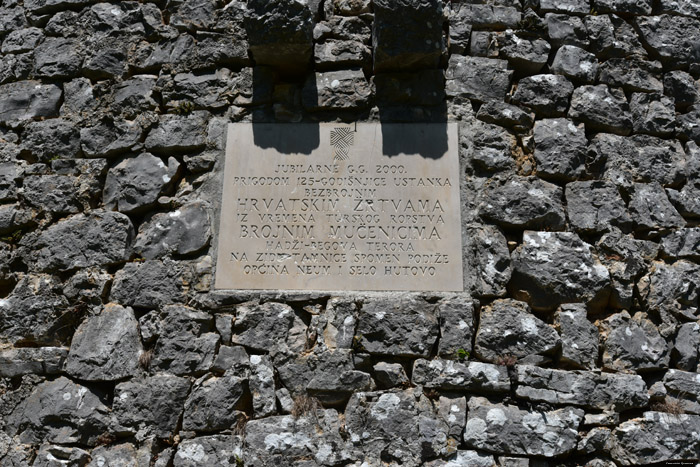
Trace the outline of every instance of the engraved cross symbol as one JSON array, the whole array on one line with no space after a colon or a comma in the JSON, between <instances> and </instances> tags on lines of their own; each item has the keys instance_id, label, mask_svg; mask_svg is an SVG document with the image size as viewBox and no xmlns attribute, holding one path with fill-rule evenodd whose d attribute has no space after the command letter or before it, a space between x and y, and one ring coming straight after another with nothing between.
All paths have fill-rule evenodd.
<instances>
[{"instance_id":1,"label":"engraved cross symbol","mask_svg":"<svg viewBox=\"0 0 700 467\"><path fill-rule=\"evenodd\" d=\"M338 161L348 159L349 155L349 149L354 143L354 133L351 127L338 127L333 129L330 134L331 144L334 150L334 160Z\"/></svg>"}]
</instances>

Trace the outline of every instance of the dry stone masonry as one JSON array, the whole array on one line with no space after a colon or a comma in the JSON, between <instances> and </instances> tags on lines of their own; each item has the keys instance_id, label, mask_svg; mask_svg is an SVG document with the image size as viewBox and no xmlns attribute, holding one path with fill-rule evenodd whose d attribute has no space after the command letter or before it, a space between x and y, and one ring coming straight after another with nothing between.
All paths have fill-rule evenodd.
<instances>
[{"instance_id":1,"label":"dry stone masonry","mask_svg":"<svg viewBox=\"0 0 700 467\"><path fill-rule=\"evenodd\" d=\"M163 0L102 2L98 0L0 0L0 467L116 466L477 467L573 466L612 467L700 461L700 2L693 0ZM339 292L217 289L215 281L221 236L222 186L228 128L230 124L303 124L312 129L325 125L382 124L385 156L406 153L419 139L390 137L390 124L429 124L456 127L454 185L459 194L461 248L449 253L463 262L463 288L456 292L361 292L339 283ZM317 140L301 138L298 152L319 146ZM439 137L420 144L445 154Z\"/></svg>"}]
</instances>

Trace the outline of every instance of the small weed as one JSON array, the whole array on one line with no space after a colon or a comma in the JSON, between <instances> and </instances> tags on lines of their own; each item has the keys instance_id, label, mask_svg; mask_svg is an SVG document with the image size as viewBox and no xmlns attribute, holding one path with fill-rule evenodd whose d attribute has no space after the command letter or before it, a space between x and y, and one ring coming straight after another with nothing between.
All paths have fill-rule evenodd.
<instances>
[{"instance_id":1,"label":"small weed","mask_svg":"<svg viewBox=\"0 0 700 467\"><path fill-rule=\"evenodd\" d=\"M590 15L595 16L599 15L598 14L597 10L593 8L591 8L590 13Z\"/></svg>"},{"instance_id":2,"label":"small weed","mask_svg":"<svg viewBox=\"0 0 700 467\"><path fill-rule=\"evenodd\" d=\"M306 394L303 394L296 397L293 402L293 407L291 413L295 418L310 414L316 415L316 411L321 408L321 404L317 399Z\"/></svg>"},{"instance_id":3,"label":"small weed","mask_svg":"<svg viewBox=\"0 0 700 467\"><path fill-rule=\"evenodd\" d=\"M238 417L232 429L232 433L237 436L244 436L245 427L249 419L245 413L241 413L241 417Z\"/></svg>"},{"instance_id":4,"label":"small weed","mask_svg":"<svg viewBox=\"0 0 700 467\"><path fill-rule=\"evenodd\" d=\"M96 441L96 445L99 446L107 446L113 444L116 440L117 439L115 435L111 433L107 432L105 432L98 436L98 437Z\"/></svg>"},{"instance_id":5,"label":"small weed","mask_svg":"<svg viewBox=\"0 0 700 467\"><path fill-rule=\"evenodd\" d=\"M59 155L55 155L51 157L47 160L50 162L55 161L60 159L62 157Z\"/></svg>"},{"instance_id":6,"label":"small weed","mask_svg":"<svg viewBox=\"0 0 700 467\"><path fill-rule=\"evenodd\" d=\"M236 467L244 467L245 464L244 463L243 459L237 455L235 455L235 463Z\"/></svg>"},{"instance_id":7,"label":"small weed","mask_svg":"<svg viewBox=\"0 0 700 467\"><path fill-rule=\"evenodd\" d=\"M0 241L1 241L14 245L18 244L21 239L24 233L20 230L15 230L15 231L8 235L3 237L0 237Z\"/></svg>"},{"instance_id":8,"label":"small weed","mask_svg":"<svg viewBox=\"0 0 700 467\"><path fill-rule=\"evenodd\" d=\"M666 398L663 402L657 402L651 406L652 410L660 412L665 412L674 415L680 415L685 413L682 403L678 400Z\"/></svg>"},{"instance_id":9,"label":"small weed","mask_svg":"<svg viewBox=\"0 0 700 467\"><path fill-rule=\"evenodd\" d=\"M496 364L510 368L514 367L516 365L518 358L512 355L501 355L503 356L499 356L496 360Z\"/></svg>"},{"instance_id":10,"label":"small weed","mask_svg":"<svg viewBox=\"0 0 700 467\"><path fill-rule=\"evenodd\" d=\"M362 338L362 334L358 334L353 337L352 346L353 350L357 353L365 353L366 351L363 346L361 342Z\"/></svg>"},{"instance_id":11,"label":"small weed","mask_svg":"<svg viewBox=\"0 0 700 467\"><path fill-rule=\"evenodd\" d=\"M154 350L150 349L141 353L139 357L139 364L142 369L146 371L148 371L150 368L151 361L153 356L153 351Z\"/></svg>"},{"instance_id":12,"label":"small weed","mask_svg":"<svg viewBox=\"0 0 700 467\"><path fill-rule=\"evenodd\" d=\"M179 115L186 115L190 113L194 110L195 106L193 102L189 101L180 101L177 105L174 110L175 113Z\"/></svg>"},{"instance_id":13,"label":"small weed","mask_svg":"<svg viewBox=\"0 0 700 467\"><path fill-rule=\"evenodd\" d=\"M457 360L462 361L466 360L470 357L470 352L462 348L460 348L456 350L455 355L457 359Z\"/></svg>"},{"instance_id":14,"label":"small weed","mask_svg":"<svg viewBox=\"0 0 700 467\"><path fill-rule=\"evenodd\" d=\"M438 400L440 396L440 394L437 390L433 389L424 389L423 392L425 396L429 399L434 400Z\"/></svg>"}]
</instances>

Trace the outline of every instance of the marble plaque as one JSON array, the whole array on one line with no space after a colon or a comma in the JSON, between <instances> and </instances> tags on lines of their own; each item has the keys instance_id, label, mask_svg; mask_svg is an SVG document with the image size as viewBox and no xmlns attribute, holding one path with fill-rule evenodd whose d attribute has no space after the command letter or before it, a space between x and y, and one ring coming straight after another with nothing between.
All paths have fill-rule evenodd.
<instances>
[{"instance_id":1,"label":"marble plaque","mask_svg":"<svg viewBox=\"0 0 700 467\"><path fill-rule=\"evenodd\" d=\"M463 289L457 125L452 123L434 124L327 123L319 124L266 124L236 123L228 126L215 283L215 289L254 289L340 291L459 291Z\"/></svg>"}]
</instances>

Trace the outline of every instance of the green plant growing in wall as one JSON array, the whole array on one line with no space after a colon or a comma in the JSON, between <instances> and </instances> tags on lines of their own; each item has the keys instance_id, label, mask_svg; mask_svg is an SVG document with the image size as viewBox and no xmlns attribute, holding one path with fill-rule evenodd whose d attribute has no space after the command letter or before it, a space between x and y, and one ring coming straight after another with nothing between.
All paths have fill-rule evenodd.
<instances>
[{"instance_id":1,"label":"green plant growing in wall","mask_svg":"<svg viewBox=\"0 0 700 467\"><path fill-rule=\"evenodd\" d=\"M457 359L457 360L462 361L466 360L470 357L470 352L462 348L460 348L456 350L455 355Z\"/></svg>"},{"instance_id":2,"label":"green plant growing in wall","mask_svg":"<svg viewBox=\"0 0 700 467\"><path fill-rule=\"evenodd\" d=\"M179 115L186 115L192 112L195 108L195 106L193 102L189 101L180 101L174 109L174 112Z\"/></svg>"}]
</instances>

